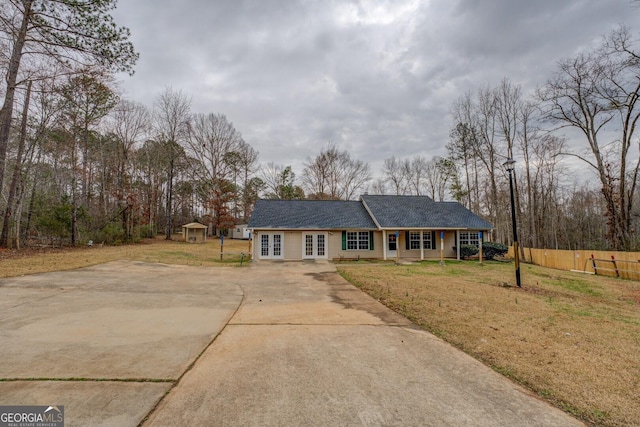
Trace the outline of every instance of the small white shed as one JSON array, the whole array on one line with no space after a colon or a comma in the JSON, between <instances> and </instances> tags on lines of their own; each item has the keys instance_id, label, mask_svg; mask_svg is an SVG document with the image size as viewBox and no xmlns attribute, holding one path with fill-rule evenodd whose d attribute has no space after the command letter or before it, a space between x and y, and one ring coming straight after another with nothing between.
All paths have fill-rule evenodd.
<instances>
[{"instance_id":1,"label":"small white shed","mask_svg":"<svg viewBox=\"0 0 640 427\"><path fill-rule=\"evenodd\" d=\"M182 226L184 241L192 243L202 243L206 242L206 238L207 226L196 222L193 222Z\"/></svg>"},{"instance_id":2,"label":"small white shed","mask_svg":"<svg viewBox=\"0 0 640 427\"><path fill-rule=\"evenodd\" d=\"M250 239L250 229L247 228L247 224L238 224L240 225L236 225L230 229L230 237L233 239L246 239L244 240Z\"/></svg>"}]
</instances>

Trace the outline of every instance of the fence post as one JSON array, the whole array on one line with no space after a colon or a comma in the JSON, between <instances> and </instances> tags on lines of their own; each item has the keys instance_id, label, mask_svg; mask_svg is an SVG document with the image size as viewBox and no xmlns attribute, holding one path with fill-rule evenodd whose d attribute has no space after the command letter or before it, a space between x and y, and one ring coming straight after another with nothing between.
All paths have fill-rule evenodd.
<instances>
[{"instance_id":1,"label":"fence post","mask_svg":"<svg viewBox=\"0 0 640 427\"><path fill-rule=\"evenodd\" d=\"M614 255L611 255L612 262L615 270L616 276L617 277L619 278L620 276L619 272Z\"/></svg>"},{"instance_id":2,"label":"fence post","mask_svg":"<svg viewBox=\"0 0 640 427\"><path fill-rule=\"evenodd\" d=\"M596 261L593 254L591 254L591 258L592 264L594 270L594 274L598 275L597 274L597 272Z\"/></svg>"}]
</instances>

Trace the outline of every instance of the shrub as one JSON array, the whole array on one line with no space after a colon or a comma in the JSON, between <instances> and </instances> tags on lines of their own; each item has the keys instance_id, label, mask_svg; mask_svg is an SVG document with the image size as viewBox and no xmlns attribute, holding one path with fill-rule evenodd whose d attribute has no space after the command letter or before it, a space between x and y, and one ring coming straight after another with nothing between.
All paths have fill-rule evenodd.
<instances>
[{"instance_id":1,"label":"shrub","mask_svg":"<svg viewBox=\"0 0 640 427\"><path fill-rule=\"evenodd\" d=\"M124 229L122 228L121 224L112 222L107 224L103 229L103 236L105 241L109 244L120 244L124 241L125 233Z\"/></svg>"},{"instance_id":2,"label":"shrub","mask_svg":"<svg viewBox=\"0 0 640 427\"><path fill-rule=\"evenodd\" d=\"M138 232L141 238L151 238L155 237L156 234L154 229L151 225L147 224L148 225L143 225L138 228Z\"/></svg>"},{"instance_id":3,"label":"shrub","mask_svg":"<svg viewBox=\"0 0 640 427\"><path fill-rule=\"evenodd\" d=\"M477 254L478 254L479 250L476 246L472 245L461 245L460 248L460 255L461 259L465 259ZM458 247L454 246L453 248L454 252L456 252Z\"/></svg>"},{"instance_id":4,"label":"shrub","mask_svg":"<svg viewBox=\"0 0 640 427\"><path fill-rule=\"evenodd\" d=\"M497 256L502 256L507 253L508 249L506 245L500 243L492 242L483 242L482 249L483 247L483 258L490 260Z\"/></svg>"}]
</instances>

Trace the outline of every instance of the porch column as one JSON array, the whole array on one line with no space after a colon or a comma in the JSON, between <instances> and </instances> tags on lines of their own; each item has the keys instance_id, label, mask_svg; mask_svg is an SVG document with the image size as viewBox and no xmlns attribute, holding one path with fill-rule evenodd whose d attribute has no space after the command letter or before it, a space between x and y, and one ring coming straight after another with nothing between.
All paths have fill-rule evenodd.
<instances>
[{"instance_id":1,"label":"porch column","mask_svg":"<svg viewBox=\"0 0 640 427\"><path fill-rule=\"evenodd\" d=\"M254 244L254 240L257 235L257 233L253 231L251 231L249 237L249 241L250 239L249 245L250 249L251 261L253 261L257 259L257 257L256 253L254 253L256 249Z\"/></svg>"},{"instance_id":2,"label":"porch column","mask_svg":"<svg viewBox=\"0 0 640 427\"><path fill-rule=\"evenodd\" d=\"M420 230L420 246L421 256L421 260L424 260L424 239L423 241L424 230Z\"/></svg>"},{"instance_id":3,"label":"porch column","mask_svg":"<svg viewBox=\"0 0 640 427\"><path fill-rule=\"evenodd\" d=\"M383 260L387 260L387 248L388 244L387 239L388 239L387 232L386 230L382 230L383 236Z\"/></svg>"}]
</instances>

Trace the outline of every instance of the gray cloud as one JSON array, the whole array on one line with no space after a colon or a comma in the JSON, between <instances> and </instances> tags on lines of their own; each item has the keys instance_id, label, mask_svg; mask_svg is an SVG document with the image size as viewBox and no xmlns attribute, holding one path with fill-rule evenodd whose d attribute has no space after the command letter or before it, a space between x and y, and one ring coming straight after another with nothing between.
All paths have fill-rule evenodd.
<instances>
[{"instance_id":1,"label":"gray cloud","mask_svg":"<svg viewBox=\"0 0 640 427\"><path fill-rule=\"evenodd\" d=\"M130 27L133 41L141 55L135 76L123 78L123 87L129 97L149 105L166 86L181 89L192 97L194 111L223 113L261 154L261 161L293 165L298 174L304 161L331 141L378 169L386 157L419 154L425 156L443 155L451 123L448 111L453 101L469 90L499 82L504 76L527 91L542 83L554 72L557 61L589 47L618 23L634 24L639 12L626 0L502 0L286 1L274 0L234 1L184 0L180 2L120 0L115 15L118 23Z\"/></svg>"}]
</instances>

